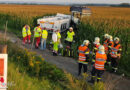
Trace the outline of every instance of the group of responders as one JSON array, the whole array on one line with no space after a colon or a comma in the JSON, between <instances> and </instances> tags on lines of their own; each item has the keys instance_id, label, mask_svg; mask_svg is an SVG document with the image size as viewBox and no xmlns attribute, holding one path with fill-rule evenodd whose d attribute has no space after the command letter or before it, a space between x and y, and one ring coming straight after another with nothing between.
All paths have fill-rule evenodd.
<instances>
[{"instance_id":1,"label":"group of responders","mask_svg":"<svg viewBox=\"0 0 130 90\"><path fill-rule=\"evenodd\" d=\"M92 77L90 81L91 82L95 83L95 79L97 79L97 82L101 80L101 76L102 76L105 69L104 68L105 65L111 66L112 68L112 72L116 72L118 69L118 64L119 60L121 57L122 48L120 43L120 39L117 37L114 38L114 41L112 36L108 34L105 34L104 37L104 41L102 46L100 43L100 39L99 37L95 37L95 39L93 43L92 42L93 48L91 52L88 46L89 46L90 43L89 40L84 40L82 44L78 48L78 56L79 54L78 61L79 67L78 72L78 76L79 74L80 76L82 67L84 68L84 73L88 72L87 71L87 67L90 57L90 52L92 55L92 62L93 68L91 72L92 76ZM46 28L41 28L40 25L37 25L34 29L35 44L35 48L39 48L42 50L46 49L46 42L48 35L48 30L47 32ZM60 40L61 40L61 37L60 30L54 30L52 36L53 51L53 55L56 56L60 53L59 46L63 48L63 47ZM66 52L72 53L73 50L71 49L73 41L75 34L72 27L71 26L67 32L67 35L65 39L65 52L64 49L62 51L67 54L69 54ZM28 42L30 45L31 41L31 33L29 25L25 25L22 30L23 40L23 44L26 44Z\"/></svg>"}]
</instances>

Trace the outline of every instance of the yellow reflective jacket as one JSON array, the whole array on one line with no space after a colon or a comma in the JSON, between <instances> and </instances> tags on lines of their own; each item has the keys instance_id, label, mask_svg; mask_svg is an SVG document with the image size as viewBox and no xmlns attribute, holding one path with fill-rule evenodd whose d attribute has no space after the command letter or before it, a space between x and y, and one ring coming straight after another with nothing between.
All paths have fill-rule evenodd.
<instances>
[{"instance_id":1,"label":"yellow reflective jacket","mask_svg":"<svg viewBox=\"0 0 130 90\"><path fill-rule=\"evenodd\" d=\"M47 39L48 34L47 30L43 30L42 33L42 38Z\"/></svg>"},{"instance_id":2,"label":"yellow reflective jacket","mask_svg":"<svg viewBox=\"0 0 130 90\"><path fill-rule=\"evenodd\" d=\"M70 42L74 41L73 40L73 36L76 34L72 31L73 32L68 31L67 33L67 37L66 40Z\"/></svg>"},{"instance_id":3,"label":"yellow reflective jacket","mask_svg":"<svg viewBox=\"0 0 130 90\"><path fill-rule=\"evenodd\" d=\"M34 30L34 37L40 37L41 35L41 28L39 27L35 27Z\"/></svg>"},{"instance_id":4,"label":"yellow reflective jacket","mask_svg":"<svg viewBox=\"0 0 130 90\"><path fill-rule=\"evenodd\" d=\"M22 32L23 38L27 36L27 33L25 27L23 27Z\"/></svg>"}]
</instances>

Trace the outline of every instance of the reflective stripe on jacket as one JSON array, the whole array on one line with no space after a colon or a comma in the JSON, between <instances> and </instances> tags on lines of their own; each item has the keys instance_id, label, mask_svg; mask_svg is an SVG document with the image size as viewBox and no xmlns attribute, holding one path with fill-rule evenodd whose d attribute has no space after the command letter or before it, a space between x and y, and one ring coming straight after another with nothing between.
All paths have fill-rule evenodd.
<instances>
[{"instance_id":1,"label":"reflective stripe on jacket","mask_svg":"<svg viewBox=\"0 0 130 90\"><path fill-rule=\"evenodd\" d=\"M83 62L81 61L85 62L86 60L86 55L89 54L89 48L87 46L81 45L81 47L80 45L78 49L79 53L79 62Z\"/></svg>"},{"instance_id":2,"label":"reflective stripe on jacket","mask_svg":"<svg viewBox=\"0 0 130 90\"><path fill-rule=\"evenodd\" d=\"M114 45L111 49L111 54L110 52L111 56L111 57L116 58L117 58L118 54L117 56L119 50L121 46L119 43L115 48Z\"/></svg>"},{"instance_id":3,"label":"reflective stripe on jacket","mask_svg":"<svg viewBox=\"0 0 130 90\"><path fill-rule=\"evenodd\" d=\"M104 70L104 66L105 62L107 59L107 55L105 53L101 53L99 50L96 54L96 60L94 66L97 70Z\"/></svg>"}]
</instances>

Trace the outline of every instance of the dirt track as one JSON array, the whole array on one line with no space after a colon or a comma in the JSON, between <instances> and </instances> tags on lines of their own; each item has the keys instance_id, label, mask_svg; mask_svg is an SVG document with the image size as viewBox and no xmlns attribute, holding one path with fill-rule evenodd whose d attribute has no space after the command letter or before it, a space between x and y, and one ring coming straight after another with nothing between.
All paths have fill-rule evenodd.
<instances>
[{"instance_id":1,"label":"dirt track","mask_svg":"<svg viewBox=\"0 0 130 90\"><path fill-rule=\"evenodd\" d=\"M46 62L52 63L53 64L57 66L57 67L62 69L70 73L76 77L78 77L77 75L78 71L77 73L78 69L78 65L75 59L70 58L66 57L58 56L52 56L52 53L48 50L42 51L38 49L34 49L33 47L32 51L35 51L37 54L42 55ZM106 90L112 90L110 89L119 90L130 90L130 80L127 79L121 76L109 73L110 72L105 72L103 78L107 88L109 88ZM27 45L23 46L21 40L14 35L15 34L9 34L8 32L7 37L7 39L14 43L15 43L20 46L24 48L26 48L30 50L31 45ZM4 32L0 31L0 40L3 36L3 33ZM88 73L90 74L91 69L91 65L89 65L89 68ZM89 77L88 78L89 80Z\"/></svg>"}]
</instances>

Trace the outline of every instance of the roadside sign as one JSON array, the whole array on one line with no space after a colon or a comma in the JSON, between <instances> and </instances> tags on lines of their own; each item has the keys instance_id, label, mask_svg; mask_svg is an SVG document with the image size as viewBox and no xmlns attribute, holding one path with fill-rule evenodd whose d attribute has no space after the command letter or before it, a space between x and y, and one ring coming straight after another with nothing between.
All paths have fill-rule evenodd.
<instances>
[{"instance_id":1,"label":"roadside sign","mask_svg":"<svg viewBox=\"0 0 130 90\"><path fill-rule=\"evenodd\" d=\"M8 60L7 56L9 55L5 54L0 54L0 90L7 90L7 58Z\"/></svg>"}]
</instances>

